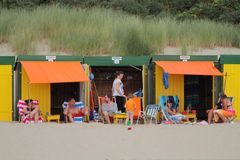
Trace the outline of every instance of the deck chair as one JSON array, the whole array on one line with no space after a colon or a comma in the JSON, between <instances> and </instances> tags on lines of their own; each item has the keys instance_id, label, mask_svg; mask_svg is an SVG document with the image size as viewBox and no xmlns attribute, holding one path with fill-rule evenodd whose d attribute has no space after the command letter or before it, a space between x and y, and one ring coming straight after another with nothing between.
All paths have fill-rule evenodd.
<instances>
[{"instance_id":1,"label":"deck chair","mask_svg":"<svg viewBox=\"0 0 240 160\"><path fill-rule=\"evenodd\" d=\"M84 110L84 108L85 110L84 105L82 101L78 101L80 102L75 102L75 103L74 107L79 108ZM68 104L68 102L64 101L62 105L63 109L63 111L67 108ZM85 115L84 118L85 122L86 121L90 120L88 119L88 115ZM66 116L68 115L64 115L64 119L65 121L67 117Z\"/></svg>"},{"instance_id":2,"label":"deck chair","mask_svg":"<svg viewBox=\"0 0 240 160\"><path fill-rule=\"evenodd\" d=\"M164 119L167 121L171 121L174 124L179 124L180 122L179 120L173 117L172 118L168 112L167 114L166 108L166 104L168 99L169 101L170 97L173 101L174 102L173 107L176 111L178 111L178 107L179 103L178 104L179 99L178 101L178 96L159 96L159 105L160 105L163 118Z\"/></svg>"},{"instance_id":3,"label":"deck chair","mask_svg":"<svg viewBox=\"0 0 240 160\"><path fill-rule=\"evenodd\" d=\"M104 124L105 120L102 110L102 105L104 101L105 97L103 96L98 96L98 106L99 106L98 110L99 120L101 120Z\"/></svg>"},{"instance_id":4,"label":"deck chair","mask_svg":"<svg viewBox=\"0 0 240 160\"><path fill-rule=\"evenodd\" d=\"M34 117L29 117L29 115L25 115L24 110L23 112L24 108L27 108L27 105L24 100L19 100L17 104L18 111L19 115L19 122L26 124L34 123ZM33 103L36 108L37 106L38 108L39 104L38 100L33 100ZM38 121L38 123L42 123L44 121L41 115L40 114Z\"/></svg>"},{"instance_id":5,"label":"deck chair","mask_svg":"<svg viewBox=\"0 0 240 160\"><path fill-rule=\"evenodd\" d=\"M143 117L146 124L147 119L151 118L150 119L150 124L151 124L153 119L154 119L156 124L157 124L157 114L159 111L160 107L158 105L154 104L150 104L146 106L146 109L143 115Z\"/></svg>"},{"instance_id":6,"label":"deck chair","mask_svg":"<svg viewBox=\"0 0 240 160\"><path fill-rule=\"evenodd\" d=\"M133 119L136 120L137 120L137 125L139 123L139 119L143 119L144 121L144 116L143 118L144 113L145 112L141 111L141 105L142 107L141 102L141 98L139 97L134 97L133 100L135 102L136 106L136 108L133 114Z\"/></svg>"},{"instance_id":7,"label":"deck chair","mask_svg":"<svg viewBox=\"0 0 240 160\"><path fill-rule=\"evenodd\" d=\"M104 103L105 97L103 96L98 96L98 107L99 105L98 112L99 118L104 124L105 120L104 115L102 111L102 104ZM115 102L116 102L116 101L115 97L112 97L112 101ZM113 117L110 116L109 119L110 117L110 121L113 121Z\"/></svg>"}]
</instances>

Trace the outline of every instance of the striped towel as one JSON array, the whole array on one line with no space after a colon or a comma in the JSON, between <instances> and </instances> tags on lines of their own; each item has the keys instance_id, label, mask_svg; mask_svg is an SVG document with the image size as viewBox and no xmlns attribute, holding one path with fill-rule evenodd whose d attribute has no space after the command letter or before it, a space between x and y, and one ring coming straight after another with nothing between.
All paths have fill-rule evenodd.
<instances>
[{"instance_id":1,"label":"striped towel","mask_svg":"<svg viewBox=\"0 0 240 160\"><path fill-rule=\"evenodd\" d=\"M34 122L34 118L33 117L31 118L27 115L25 116L23 109L28 107L27 106L27 105L24 100L19 100L17 104L17 106L19 110L19 114L21 117L21 122L23 122L25 124L33 123ZM33 108L39 107L39 103L38 100L33 100L34 107ZM42 123L43 121L43 119L40 115L39 118L38 123Z\"/></svg>"},{"instance_id":2,"label":"striped towel","mask_svg":"<svg viewBox=\"0 0 240 160\"><path fill-rule=\"evenodd\" d=\"M76 101L74 107L76 107L82 109L84 108L84 103L81 101L77 102ZM68 104L69 103L65 101L62 105L62 106L64 109L67 108Z\"/></svg>"},{"instance_id":3,"label":"striped towel","mask_svg":"<svg viewBox=\"0 0 240 160\"><path fill-rule=\"evenodd\" d=\"M22 115L20 116L24 115L23 109L27 107L27 106L24 100L19 100L17 104L17 106L19 110L19 115Z\"/></svg>"},{"instance_id":4,"label":"striped towel","mask_svg":"<svg viewBox=\"0 0 240 160\"><path fill-rule=\"evenodd\" d=\"M32 117L30 118L29 116L25 116L22 118L22 122L25 124L35 123L34 122L34 117ZM43 119L41 116L39 116L38 121L38 123L43 123L44 120Z\"/></svg>"}]
</instances>

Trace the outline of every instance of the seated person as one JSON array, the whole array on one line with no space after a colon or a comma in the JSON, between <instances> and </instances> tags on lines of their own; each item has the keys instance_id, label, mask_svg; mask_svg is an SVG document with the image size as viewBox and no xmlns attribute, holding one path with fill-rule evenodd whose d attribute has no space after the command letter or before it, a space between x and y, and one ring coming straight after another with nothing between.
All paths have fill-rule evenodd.
<instances>
[{"instance_id":1,"label":"seated person","mask_svg":"<svg viewBox=\"0 0 240 160\"><path fill-rule=\"evenodd\" d=\"M65 120L67 124L68 120L68 118L70 122L74 122L74 117L85 117L83 116L87 115L87 111L84 110L84 107L75 107L75 103L76 103L75 99L72 97L68 99L68 103L67 106L64 111L63 114L66 115Z\"/></svg>"},{"instance_id":2,"label":"seated person","mask_svg":"<svg viewBox=\"0 0 240 160\"><path fill-rule=\"evenodd\" d=\"M227 96L223 94L224 95L220 95L218 101L218 102L213 109L210 109L206 111L208 115L208 122L210 125L213 121L214 111L220 109L224 108L222 106L223 97L227 97ZM216 122L220 122L220 118L219 120Z\"/></svg>"},{"instance_id":3,"label":"seated person","mask_svg":"<svg viewBox=\"0 0 240 160\"><path fill-rule=\"evenodd\" d=\"M27 99L29 100L25 100L25 102L27 106L26 108L23 108L23 114L24 112L25 116L29 116L30 118L34 118L34 123L38 123L39 117L39 110L38 106L37 106L33 104L33 100L31 99Z\"/></svg>"},{"instance_id":4,"label":"seated person","mask_svg":"<svg viewBox=\"0 0 240 160\"><path fill-rule=\"evenodd\" d=\"M111 123L109 117L109 116L113 116L113 113L116 112L117 112L118 108L117 109L117 104L111 101L111 95L105 95L105 100L103 104L102 105L102 110L104 117L109 125Z\"/></svg>"},{"instance_id":5,"label":"seated person","mask_svg":"<svg viewBox=\"0 0 240 160\"><path fill-rule=\"evenodd\" d=\"M175 109L171 106L173 106L173 101L171 100L167 100L166 105L166 111L170 116L171 119L175 119L182 123L183 123L183 121L189 122L189 121L188 117L185 116L177 112L176 109Z\"/></svg>"},{"instance_id":6,"label":"seated person","mask_svg":"<svg viewBox=\"0 0 240 160\"><path fill-rule=\"evenodd\" d=\"M235 114L235 112L231 105L230 106L229 101L226 95L222 97L222 109L218 109L213 111L214 115L214 121L217 122L219 121L219 118L222 122L226 122L227 119L233 117Z\"/></svg>"}]
</instances>

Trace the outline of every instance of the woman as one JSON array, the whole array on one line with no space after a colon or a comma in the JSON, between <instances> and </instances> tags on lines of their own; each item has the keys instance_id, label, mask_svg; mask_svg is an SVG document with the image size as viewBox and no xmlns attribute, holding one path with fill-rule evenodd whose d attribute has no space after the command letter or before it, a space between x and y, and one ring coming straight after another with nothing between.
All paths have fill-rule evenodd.
<instances>
[{"instance_id":1,"label":"woman","mask_svg":"<svg viewBox=\"0 0 240 160\"><path fill-rule=\"evenodd\" d=\"M125 112L125 106L124 108L126 97L124 94L124 89L123 89L124 87L122 81L124 75L122 71L118 71L117 73L116 71L116 77L113 83L112 90L112 95L116 98L116 102L118 107L118 110L122 112Z\"/></svg>"},{"instance_id":2,"label":"woman","mask_svg":"<svg viewBox=\"0 0 240 160\"><path fill-rule=\"evenodd\" d=\"M230 103L229 105L229 101L226 95L222 97L222 109L218 109L213 111L214 115L214 121L217 122L219 121L219 118L222 122L226 122L228 118L230 118L234 116L235 115L235 111L232 107Z\"/></svg>"},{"instance_id":3,"label":"woman","mask_svg":"<svg viewBox=\"0 0 240 160\"><path fill-rule=\"evenodd\" d=\"M169 115L171 119L177 122L183 123L183 121L188 122L189 122L189 121L188 117L185 116L177 112L176 109L173 108L173 104L174 102L170 100L167 100L166 105L166 110Z\"/></svg>"},{"instance_id":4,"label":"woman","mask_svg":"<svg viewBox=\"0 0 240 160\"><path fill-rule=\"evenodd\" d=\"M215 106L215 107L206 111L206 112L208 116L208 124L211 124L213 120L214 115L214 111L217 110L219 110L223 108L222 105L223 98L227 96L223 94L221 94L220 96L219 94L218 102Z\"/></svg>"},{"instance_id":5,"label":"woman","mask_svg":"<svg viewBox=\"0 0 240 160\"><path fill-rule=\"evenodd\" d=\"M26 117L28 115L31 119L32 117L34 118L34 122L37 123L38 123L39 115L39 110L38 106L37 106L33 104L33 100L32 99L26 100L25 101L25 102L27 106L26 108L23 108L23 111Z\"/></svg>"}]
</instances>

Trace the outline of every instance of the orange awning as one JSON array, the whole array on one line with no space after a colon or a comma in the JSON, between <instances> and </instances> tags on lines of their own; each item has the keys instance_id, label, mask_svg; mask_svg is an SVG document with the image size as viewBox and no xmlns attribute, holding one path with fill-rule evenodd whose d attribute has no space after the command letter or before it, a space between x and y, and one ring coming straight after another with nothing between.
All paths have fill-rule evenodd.
<instances>
[{"instance_id":1,"label":"orange awning","mask_svg":"<svg viewBox=\"0 0 240 160\"><path fill-rule=\"evenodd\" d=\"M164 71L169 73L170 74L174 74L193 75L200 75L217 76L222 76L222 73L214 66L213 62L209 61L186 61L188 62L180 61L156 61L155 63L162 68L163 68Z\"/></svg>"},{"instance_id":2,"label":"orange awning","mask_svg":"<svg viewBox=\"0 0 240 160\"><path fill-rule=\"evenodd\" d=\"M88 79L80 62L72 62L66 61L62 62L58 62L38 61L21 61L21 63L28 76L30 83L54 83L73 82L83 82L88 81Z\"/></svg>"}]
</instances>

